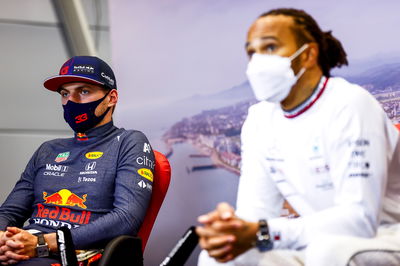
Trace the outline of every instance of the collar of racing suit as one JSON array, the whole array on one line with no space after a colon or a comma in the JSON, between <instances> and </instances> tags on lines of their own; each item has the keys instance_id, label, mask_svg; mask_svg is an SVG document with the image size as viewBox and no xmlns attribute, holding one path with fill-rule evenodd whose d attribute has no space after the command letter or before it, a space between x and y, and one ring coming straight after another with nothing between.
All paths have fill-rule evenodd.
<instances>
[{"instance_id":1,"label":"collar of racing suit","mask_svg":"<svg viewBox=\"0 0 400 266\"><path fill-rule=\"evenodd\" d=\"M75 140L79 142L85 142L89 140L95 139L98 137L104 136L109 134L111 132L116 128L113 123L113 121L108 122L108 123L98 127L93 128L87 131L85 132L87 133L75 133Z\"/></svg>"},{"instance_id":2,"label":"collar of racing suit","mask_svg":"<svg viewBox=\"0 0 400 266\"><path fill-rule=\"evenodd\" d=\"M293 118L300 116L301 114L305 112L313 106L321 96L325 90L329 79L328 77L322 76L316 87L314 89L312 94L305 100L297 106L292 109L287 111L283 110L283 113L285 117L290 119Z\"/></svg>"}]
</instances>

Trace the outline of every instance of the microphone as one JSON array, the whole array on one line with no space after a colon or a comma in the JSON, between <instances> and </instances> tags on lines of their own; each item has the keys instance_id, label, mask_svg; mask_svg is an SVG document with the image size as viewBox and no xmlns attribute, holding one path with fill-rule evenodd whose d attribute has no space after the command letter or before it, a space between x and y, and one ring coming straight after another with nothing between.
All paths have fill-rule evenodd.
<instances>
[{"instance_id":1,"label":"microphone","mask_svg":"<svg viewBox=\"0 0 400 266\"><path fill-rule=\"evenodd\" d=\"M163 261L160 265L161 266L177 266L184 265L184 264L187 260L197 245L199 240L199 238L195 231L195 226L191 226L177 243L168 255Z\"/></svg>"},{"instance_id":2,"label":"microphone","mask_svg":"<svg viewBox=\"0 0 400 266\"><path fill-rule=\"evenodd\" d=\"M61 262L62 266L76 266L77 264L77 258L75 253L75 249L70 230L66 227L62 227L57 230L57 243L61 258Z\"/></svg>"}]
</instances>

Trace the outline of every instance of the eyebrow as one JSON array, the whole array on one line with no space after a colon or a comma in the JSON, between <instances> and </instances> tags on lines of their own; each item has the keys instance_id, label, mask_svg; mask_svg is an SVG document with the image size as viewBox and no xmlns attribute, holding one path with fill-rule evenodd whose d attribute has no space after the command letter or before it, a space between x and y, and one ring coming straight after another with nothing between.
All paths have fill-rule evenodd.
<instances>
[{"instance_id":1,"label":"eyebrow","mask_svg":"<svg viewBox=\"0 0 400 266\"><path fill-rule=\"evenodd\" d=\"M90 87L86 85L83 85L75 88L76 90L79 89L87 88L90 89ZM70 91L66 88L62 87L59 88L60 92L62 90Z\"/></svg>"},{"instance_id":2,"label":"eyebrow","mask_svg":"<svg viewBox=\"0 0 400 266\"><path fill-rule=\"evenodd\" d=\"M270 39L278 41L278 39L276 37L272 36L266 36L264 37L259 38L256 40L270 40ZM252 43L250 42L246 42L245 44L245 48L246 48Z\"/></svg>"}]
</instances>

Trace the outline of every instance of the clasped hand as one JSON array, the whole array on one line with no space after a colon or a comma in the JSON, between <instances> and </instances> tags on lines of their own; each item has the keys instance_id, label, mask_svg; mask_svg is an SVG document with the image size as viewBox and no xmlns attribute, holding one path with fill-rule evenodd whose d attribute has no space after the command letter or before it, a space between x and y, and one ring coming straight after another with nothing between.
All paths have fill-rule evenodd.
<instances>
[{"instance_id":1,"label":"clasped hand","mask_svg":"<svg viewBox=\"0 0 400 266\"><path fill-rule=\"evenodd\" d=\"M210 256L214 258L219 262L225 262L230 261L254 246L255 239L258 228L258 224L243 220L236 216L233 207L226 203L220 203L215 210L207 214L198 217L198 221L203 225L196 228L196 231L200 238L199 242L201 247L207 251Z\"/></svg>"},{"instance_id":2,"label":"clasped hand","mask_svg":"<svg viewBox=\"0 0 400 266\"><path fill-rule=\"evenodd\" d=\"M6 231L2 232L0 230L0 259L1 265L9 265L18 263L19 261L26 260L36 255L37 238L33 235L26 231L15 227L8 227Z\"/></svg>"}]
</instances>

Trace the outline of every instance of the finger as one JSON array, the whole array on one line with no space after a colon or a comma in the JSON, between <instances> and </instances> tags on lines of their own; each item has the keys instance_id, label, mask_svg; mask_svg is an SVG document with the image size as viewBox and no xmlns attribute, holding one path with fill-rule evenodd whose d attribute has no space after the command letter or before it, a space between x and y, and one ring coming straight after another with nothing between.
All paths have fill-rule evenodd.
<instances>
[{"instance_id":1,"label":"finger","mask_svg":"<svg viewBox=\"0 0 400 266\"><path fill-rule=\"evenodd\" d=\"M218 215L221 219L226 220L230 219L230 218L234 217L234 209L232 206L225 202L223 202L218 204L217 209Z\"/></svg>"},{"instance_id":2,"label":"finger","mask_svg":"<svg viewBox=\"0 0 400 266\"><path fill-rule=\"evenodd\" d=\"M22 242L27 240L28 236L29 235L31 234L25 231L22 231L16 234L13 234L10 238L14 240L21 240Z\"/></svg>"},{"instance_id":3,"label":"finger","mask_svg":"<svg viewBox=\"0 0 400 266\"><path fill-rule=\"evenodd\" d=\"M207 237L213 237L218 236L223 234L219 232L210 227L197 227L196 229L196 233L200 236L199 237L209 238Z\"/></svg>"},{"instance_id":4,"label":"finger","mask_svg":"<svg viewBox=\"0 0 400 266\"><path fill-rule=\"evenodd\" d=\"M6 242L6 246L12 249L23 249L24 247L24 245L19 241L11 240L7 240Z\"/></svg>"},{"instance_id":5,"label":"finger","mask_svg":"<svg viewBox=\"0 0 400 266\"><path fill-rule=\"evenodd\" d=\"M231 245L227 245L217 249L208 250L208 254L212 257L216 259L222 259L229 255L231 250L232 250L232 246Z\"/></svg>"},{"instance_id":6,"label":"finger","mask_svg":"<svg viewBox=\"0 0 400 266\"><path fill-rule=\"evenodd\" d=\"M197 220L198 220L199 223L205 224L209 224L219 219L220 219L219 214L216 210L213 211L203 215L199 216Z\"/></svg>"},{"instance_id":7,"label":"finger","mask_svg":"<svg viewBox=\"0 0 400 266\"><path fill-rule=\"evenodd\" d=\"M7 256L3 255L0 255L0 262L6 262L8 260Z\"/></svg>"},{"instance_id":8,"label":"finger","mask_svg":"<svg viewBox=\"0 0 400 266\"><path fill-rule=\"evenodd\" d=\"M221 232L232 232L240 230L243 230L245 226L245 223L241 220L237 218L234 218L234 219L227 221L217 221L210 225L211 228L216 231Z\"/></svg>"},{"instance_id":9,"label":"finger","mask_svg":"<svg viewBox=\"0 0 400 266\"><path fill-rule=\"evenodd\" d=\"M224 236L220 236L209 238L203 243L203 249L208 250L220 249L226 246L231 246L231 244L235 241L235 237L232 235L222 235Z\"/></svg>"},{"instance_id":10,"label":"finger","mask_svg":"<svg viewBox=\"0 0 400 266\"><path fill-rule=\"evenodd\" d=\"M8 228L7 226L7 231L10 232L15 233L13 234L17 234L23 230L19 228L14 226L9 226Z\"/></svg>"},{"instance_id":11,"label":"finger","mask_svg":"<svg viewBox=\"0 0 400 266\"><path fill-rule=\"evenodd\" d=\"M4 237L7 238L11 238L14 234L10 232L6 231L4 234Z\"/></svg>"},{"instance_id":12,"label":"finger","mask_svg":"<svg viewBox=\"0 0 400 266\"><path fill-rule=\"evenodd\" d=\"M200 233L201 235L201 227L197 226L195 230L196 234L200 237L201 237Z\"/></svg>"},{"instance_id":13,"label":"finger","mask_svg":"<svg viewBox=\"0 0 400 266\"><path fill-rule=\"evenodd\" d=\"M6 253L4 252L11 250L7 245L4 245L0 247L0 254L3 255Z\"/></svg>"},{"instance_id":14,"label":"finger","mask_svg":"<svg viewBox=\"0 0 400 266\"><path fill-rule=\"evenodd\" d=\"M204 248L208 245L207 244L208 239L206 238L200 238L199 240L199 244L202 249L206 249Z\"/></svg>"},{"instance_id":15,"label":"finger","mask_svg":"<svg viewBox=\"0 0 400 266\"><path fill-rule=\"evenodd\" d=\"M222 247L223 246L230 245L235 242L236 239L234 235L226 235L222 236L209 238L207 242L209 246L216 248Z\"/></svg>"},{"instance_id":16,"label":"finger","mask_svg":"<svg viewBox=\"0 0 400 266\"><path fill-rule=\"evenodd\" d=\"M7 232L14 234L17 234L21 232L23 230L16 227L7 227Z\"/></svg>"},{"instance_id":17,"label":"finger","mask_svg":"<svg viewBox=\"0 0 400 266\"><path fill-rule=\"evenodd\" d=\"M222 235L223 233L218 231L215 227L207 226L203 227L201 226L197 226L196 229L196 234L200 237L209 237L218 235Z\"/></svg>"},{"instance_id":18,"label":"finger","mask_svg":"<svg viewBox=\"0 0 400 266\"><path fill-rule=\"evenodd\" d=\"M5 254L9 260L17 260L15 261L25 260L29 259L29 256L24 255L20 255L15 253L11 251L7 251Z\"/></svg>"}]
</instances>

